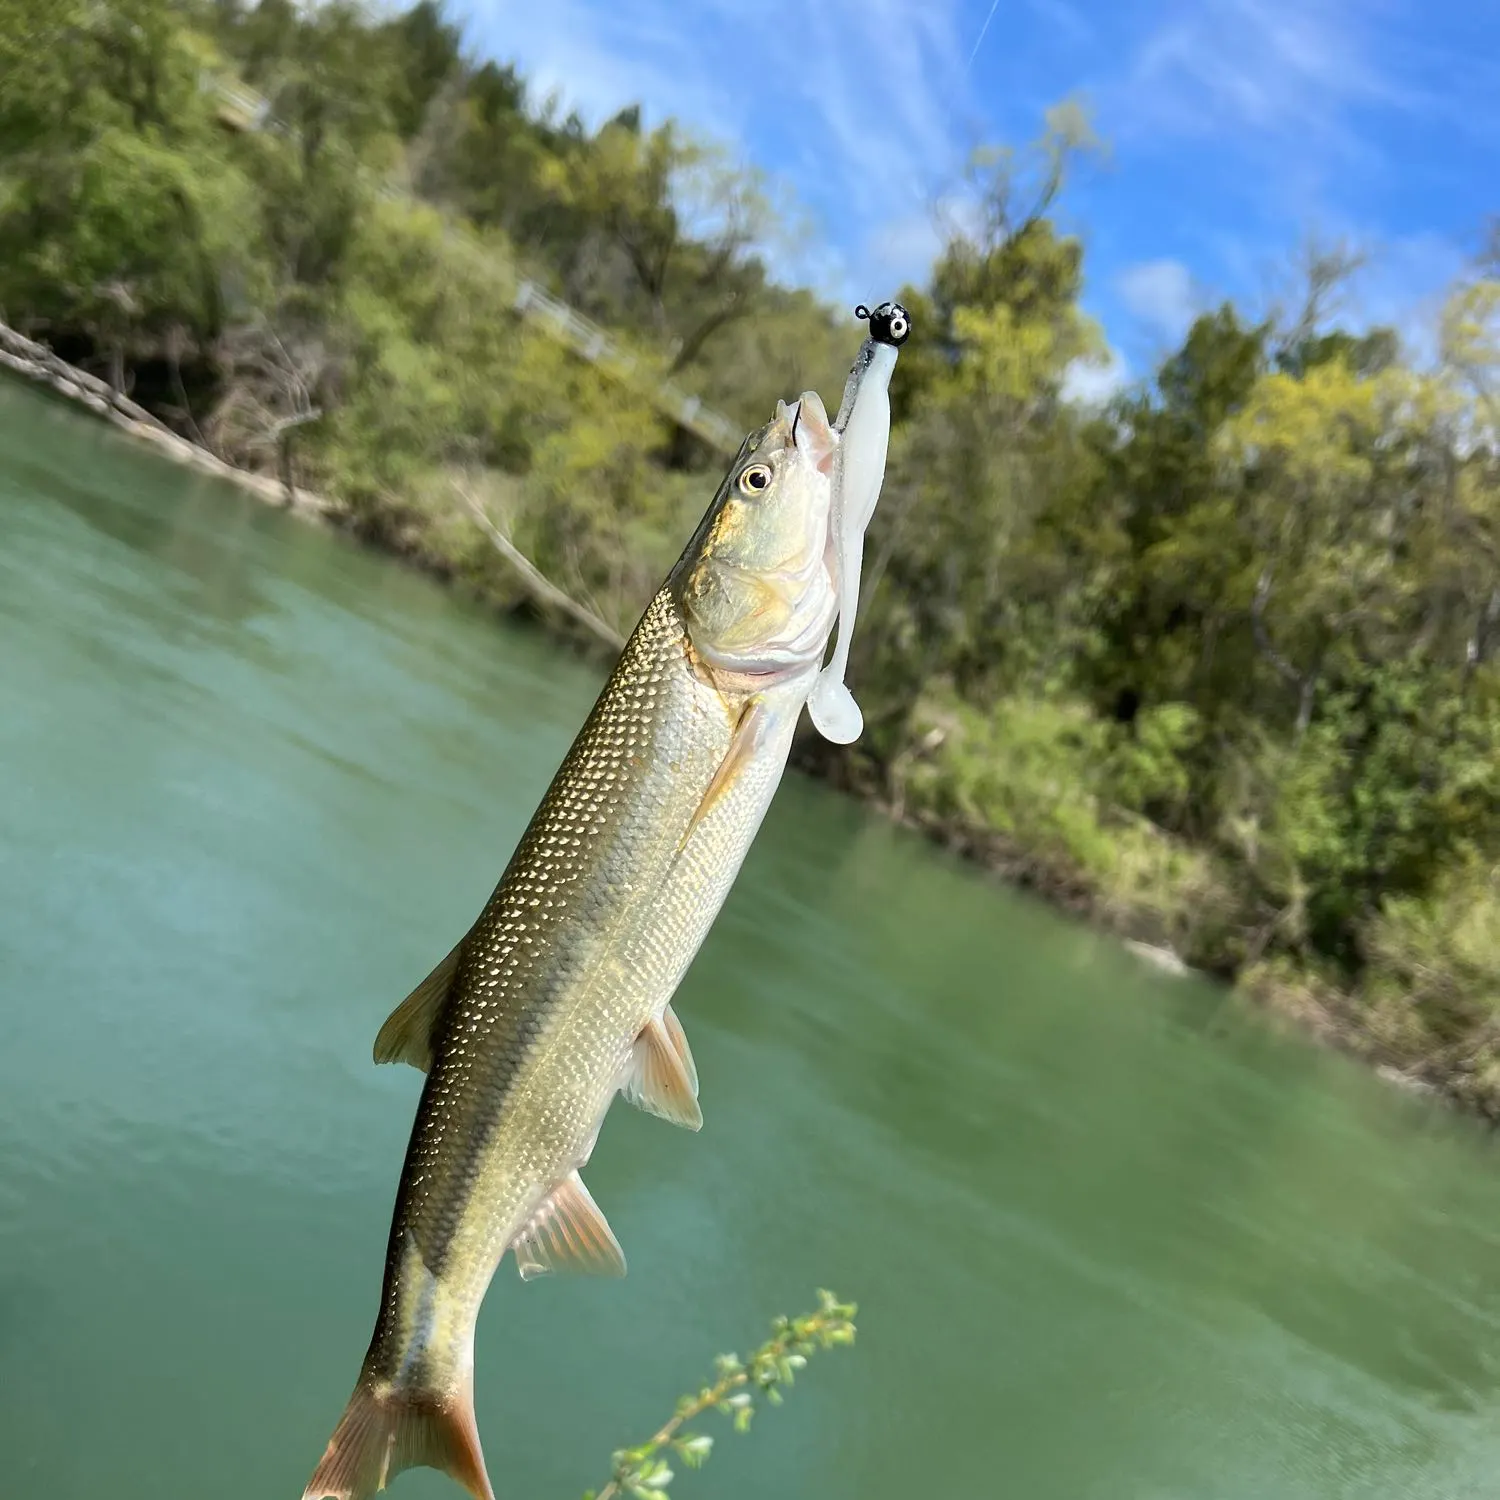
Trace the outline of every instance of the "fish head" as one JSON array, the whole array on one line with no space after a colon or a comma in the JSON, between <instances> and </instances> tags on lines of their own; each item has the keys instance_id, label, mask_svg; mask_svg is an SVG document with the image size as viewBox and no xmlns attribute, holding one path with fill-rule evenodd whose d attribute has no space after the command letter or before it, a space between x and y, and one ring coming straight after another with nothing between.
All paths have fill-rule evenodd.
<instances>
[{"instance_id":1,"label":"fish head","mask_svg":"<svg viewBox=\"0 0 1500 1500\"><path fill-rule=\"evenodd\" d=\"M818 394L807 391L792 407L779 400L772 420L747 439L671 578L694 651L715 669L762 679L779 679L821 664L838 605L829 566L833 463L839 440Z\"/></svg>"}]
</instances>

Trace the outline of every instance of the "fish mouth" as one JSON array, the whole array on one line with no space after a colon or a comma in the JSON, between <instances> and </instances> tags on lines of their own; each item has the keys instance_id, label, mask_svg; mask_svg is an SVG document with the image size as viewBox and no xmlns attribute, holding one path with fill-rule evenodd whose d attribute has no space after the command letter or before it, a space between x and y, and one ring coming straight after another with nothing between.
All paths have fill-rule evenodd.
<instances>
[{"instance_id":1,"label":"fish mouth","mask_svg":"<svg viewBox=\"0 0 1500 1500\"><path fill-rule=\"evenodd\" d=\"M839 439L833 429L821 398L816 391L806 391L790 410L792 441L799 452L805 455L822 474L831 474L833 462Z\"/></svg>"}]
</instances>

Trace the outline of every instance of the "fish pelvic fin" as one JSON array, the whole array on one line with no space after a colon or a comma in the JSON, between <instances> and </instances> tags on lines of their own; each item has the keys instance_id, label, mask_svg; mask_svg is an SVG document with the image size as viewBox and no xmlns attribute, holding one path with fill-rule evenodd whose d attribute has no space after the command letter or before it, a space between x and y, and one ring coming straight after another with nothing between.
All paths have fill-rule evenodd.
<instances>
[{"instance_id":1,"label":"fish pelvic fin","mask_svg":"<svg viewBox=\"0 0 1500 1500\"><path fill-rule=\"evenodd\" d=\"M662 1023L673 1046L679 1056L688 1078L691 1090L696 1099L699 1089L699 1081L696 1066L684 1030L670 1002L665 1008L662 1019Z\"/></svg>"},{"instance_id":2,"label":"fish pelvic fin","mask_svg":"<svg viewBox=\"0 0 1500 1500\"><path fill-rule=\"evenodd\" d=\"M701 1129L703 1119L698 1100L698 1082L696 1070L679 1022L669 1009L661 1020L648 1023L635 1042L628 1072L620 1090L628 1101L647 1112L694 1131Z\"/></svg>"},{"instance_id":3,"label":"fish pelvic fin","mask_svg":"<svg viewBox=\"0 0 1500 1500\"><path fill-rule=\"evenodd\" d=\"M423 1072L430 1071L433 1055L433 1033L443 1004L451 989L458 970L463 945L461 941L389 1016L378 1033L374 1048L375 1063L406 1062Z\"/></svg>"},{"instance_id":4,"label":"fish pelvic fin","mask_svg":"<svg viewBox=\"0 0 1500 1500\"><path fill-rule=\"evenodd\" d=\"M398 1388L365 1375L360 1381L301 1499L307 1500L364 1500L385 1489L394 1476L411 1467L431 1467L445 1472L478 1500L495 1500L486 1471L473 1408L471 1382L452 1394Z\"/></svg>"}]
</instances>

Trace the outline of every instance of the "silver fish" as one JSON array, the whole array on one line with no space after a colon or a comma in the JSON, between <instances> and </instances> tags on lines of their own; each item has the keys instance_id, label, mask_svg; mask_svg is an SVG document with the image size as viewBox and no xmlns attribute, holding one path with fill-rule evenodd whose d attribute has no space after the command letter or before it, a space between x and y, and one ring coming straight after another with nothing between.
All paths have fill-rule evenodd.
<instances>
[{"instance_id":1,"label":"silver fish","mask_svg":"<svg viewBox=\"0 0 1500 1500\"><path fill-rule=\"evenodd\" d=\"M784 771L795 724L819 673L838 604L830 563L831 476L838 441L818 395L809 392L746 441L687 548L645 613L477 922L385 1024L376 1042L376 1061L406 1061L427 1072L395 1204L378 1320L352 1396L303 1497L363 1500L408 1466L442 1468L480 1500L492 1500L473 1409L474 1321L494 1271L510 1250L523 1277L566 1268L621 1274L625 1258L580 1177L615 1093L688 1129L701 1125L696 1068L670 1000L727 895Z\"/></svg>"}]
</instances>

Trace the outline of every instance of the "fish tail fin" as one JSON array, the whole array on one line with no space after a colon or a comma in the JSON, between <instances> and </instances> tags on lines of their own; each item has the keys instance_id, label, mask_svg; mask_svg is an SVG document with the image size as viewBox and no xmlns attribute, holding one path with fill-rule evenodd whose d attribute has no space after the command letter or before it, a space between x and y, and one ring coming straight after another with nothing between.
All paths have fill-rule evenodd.
<instances>
[{"instance_id":1,"label":"fish tail fin","mask_svg":"<svg viewBox=\"0 0 1500 1500\"><path fill-rule=\"evenodd\" d=\"M472 1391L466 1386L454 1395L390 1388L362 1376L301 1500L368 1500L405 1469L426 1466L445 1471L477 1500L495 1500L486 1471L472 1403Z\"/></svg>"}]
</instances>

